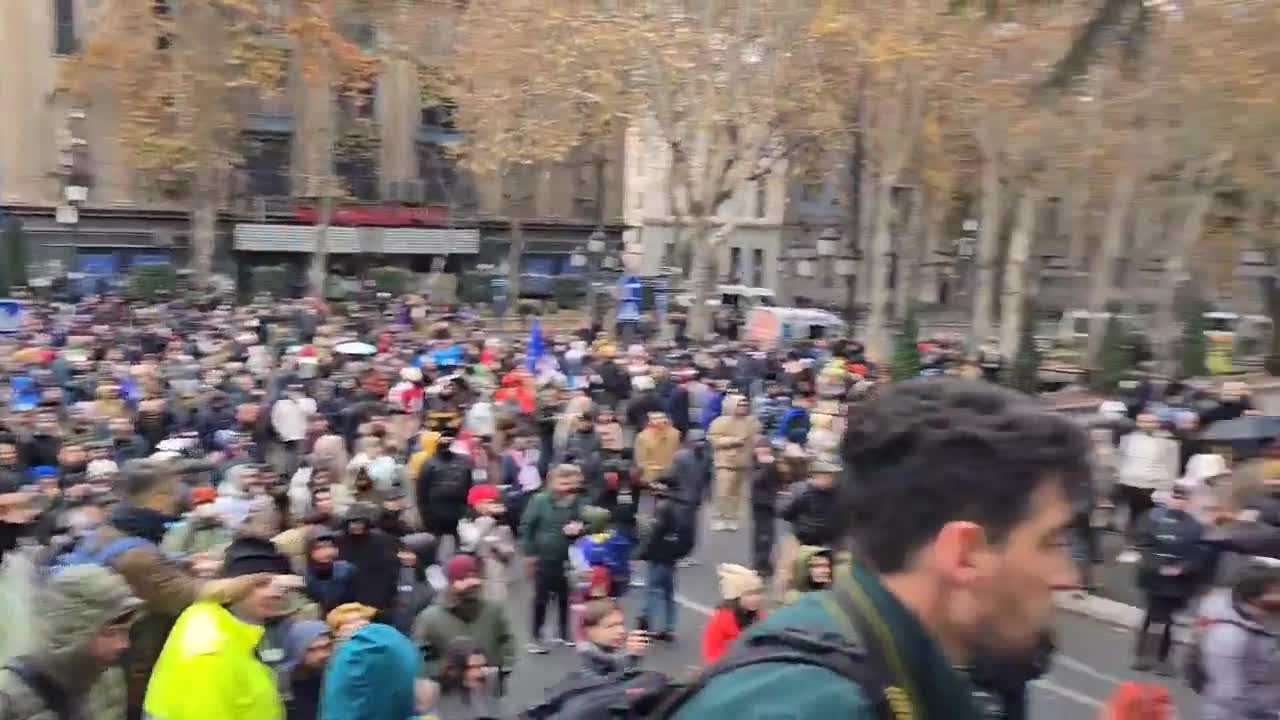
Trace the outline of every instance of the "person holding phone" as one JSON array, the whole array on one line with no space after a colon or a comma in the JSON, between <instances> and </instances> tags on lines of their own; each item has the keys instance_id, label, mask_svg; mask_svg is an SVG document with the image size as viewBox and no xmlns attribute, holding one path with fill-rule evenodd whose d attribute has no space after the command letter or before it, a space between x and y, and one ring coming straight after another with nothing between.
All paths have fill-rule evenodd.
<instances>
[{"instance_id":1,"label":"person holding phone","mask_svg":"<svg viewBox=\"0 0 1280 720\"><path fill-rule=\"evenodd\" d=\"M583 670L586 675L603 678L614 676L623 671L638 668L649 646L650 641L648 633L642 630L627 630L624 613L615 599L603 598L587 602L583 615L583 626L585 638L577 647L583 662Z\"/></svg>"}]
</instances>

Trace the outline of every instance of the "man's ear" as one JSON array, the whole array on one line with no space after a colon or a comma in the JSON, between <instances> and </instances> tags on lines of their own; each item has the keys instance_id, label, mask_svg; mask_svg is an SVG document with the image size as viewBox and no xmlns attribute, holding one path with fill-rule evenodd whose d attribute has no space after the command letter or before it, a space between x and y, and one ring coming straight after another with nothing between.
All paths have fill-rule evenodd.
<instances>
[{"instance_id":1,"label":"man's ear","mask_svg":"<svg viewBox=\"0 0 1280 720\"><path fill-rule=\"evenodd\" d=\"M945 524L936 536L933 553L935 566L956 583L966 584L974 581L980 571L981 555L989 549L990 545L987 538L985 529L976 523L965 521L954 521Z\"/></svg>"}]
</instances>

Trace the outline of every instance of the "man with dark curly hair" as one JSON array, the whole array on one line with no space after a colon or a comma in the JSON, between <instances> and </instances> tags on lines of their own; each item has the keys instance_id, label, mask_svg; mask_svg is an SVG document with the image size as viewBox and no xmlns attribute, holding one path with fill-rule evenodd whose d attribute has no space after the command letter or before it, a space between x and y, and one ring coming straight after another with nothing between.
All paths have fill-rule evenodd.
<instances>
[{"instance_id":1,"label":"man with dark curly hair","mask_svg":"<svg viewBox=\"0 0 1280 720\"><path fill-rule=\"evenodd\" d=\"M842 450L845 465L838 549L850 548L857 559L851 572L839 574L829 591L811 593L752 627L675 713L677 718L901 718L954 720L980 717L967 678L955 668L995 659L1019 662L1034 655L1052 618L1054 591L1078 585L1067 539L1072 516L1069 498L1079 483L1088 482L1088 438L1070 419L1050 412L1031 398L987 383L946 378L914 380L894 385L852 414Z\"/></svg>"}]
</instances>

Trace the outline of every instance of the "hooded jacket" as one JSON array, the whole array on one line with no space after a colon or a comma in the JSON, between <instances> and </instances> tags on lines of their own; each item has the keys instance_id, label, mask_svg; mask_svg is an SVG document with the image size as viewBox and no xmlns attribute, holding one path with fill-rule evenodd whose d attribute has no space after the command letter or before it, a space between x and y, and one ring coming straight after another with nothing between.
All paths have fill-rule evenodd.
<instances>
[{"instance_id":1,"label":"hooded jacket","mask_svg":"<svg viewBox=\"0 0 1280 720\"><path fill-rule=\"evenodd\" d=\"M393 627L381 624L371 624L361 628L340 646L330 661L324 680L319 720L409 720L415 716L415 701L414 686L420 663L418 655L412 643Z\"/></svg>"},{"instance_id":2,"label":"hooded jacket","mask_svg":"<svg viewBox=\"0 0 1280 720\"><path fill-rule=\"evenodd\" d=\"M809 564L811 559L824 554L832 564L833 577L836 571L833 555L829 549L824 547L804 545L797 552L791 577L791 586L788 590L784 599L784 604L791 604L798 600L802 594L825 588L813 586Z\"/></svg>"},{"instance_id":3,"label":"hooded jacket","mask_svg":"<svg viewBox=\"0 0 1280 720\"><path fill-rule=\"evenodd\" d=\"M696 542L698 519L698 509L696 504L684 495L673 491L657 500L654 511L654 522L647 535L638 555L640 559L662 565L673 565L687 555Z\"/></svg>"},{"instance_id":4,"label":"hooded jacket","mask_svg":"<svg viewBox=\"0 0 1280 720\"><path fill-rule=\"evenodd\" d=\"M130 594L127 584L114 572L98 566L81 565L62 569L50 578L39 598L41 610L37 617L42 635L48 639L42 649L27 657L28 667L64 696L71 717L90 716L86 703L90 690L106 668L86 653L88 643L107 624L139 608L141 603ZM0 717L28 720L59 720L42 695L12 672L0 670ZM122 718L124 710L121 696L119 706L98 709Z\"/></svg>"},{"instance_id":5,"label":"hooded jacket","mask_svg":"<svg viewBox=\"0 0 1280 720\"><path fill-rule=\"evenodd\" d=\"M829 545L834 539L838 506L835 488L821 488L808 481L797 484L790 499L781 508L779 516L790 524L797 541L802 545L820 546Z\"/></svg>"},{"instance_id":6,"label":"hooded jacket","mask_svg":"<svg viewBox=\"0 0 1280 720\"><path fill-rule=\"evenodd\" d=\"M238 619L226 608L214 602L198 602L182 613L174 627L157 662L147 687L144 711L153 720L279 720L284 717L284 709L276 685L275 674L257 656L256 649L264 634L263 626L248 624Z\"/></svg>"},{"instance_id":7,"label":"hooded jacket","mask_svg":"<svg viewBox=\"0 0 1280 720\"><path fill-rule=\"evenodd\" d=\"M417 479L416 491L423 527L437 535L454 531L458 522L467 512L466 498L472 484L472 466L466 457L441 448L426 464Z\"/></svg>"},{"instance_id":8,"label":"hooded jacket","mask_svg":"<svg viewBox=\"0 0 1280 720\"><path fill-rule=\"evenodd\" d=\"M423 671L427 677L438 677L450 645L458 638L467 637L477 644L489 662L502 668L511 668L515 659L515 639L503 606L477 598L473 604L462 601L449 589L442 600L424 610L413 623L410 636L426 660Z\"/></svg>"},{"instance_id":9,"label":"hooded jacket","mask_svg":"<svg viewBox=\"0 0 1280 720\"><path fill-rule=\"evenodd\" d=\"M750 416L738 416L734 414L737 404L744 401L739 396L725 401L723 414L711 423L708 432L708 439L714 450L714 466L718 469L730 469L739 470L751 467L755 443L761 432L759 420Z\"/></svg>"},{"instance_id":10,"label":"hooded jacket","mask_svg":"<svg viewBox=\"0 0 1280 720\"><path fill-rule=\"evenodd\" d=\"M317 720L323 676L323 671L300 667L309 646L317 639L329 632L328 624L317 620L306 620L293 623L288 628L285 645L285 661L279 668L287 720Z\"/></svg>"},{"instance_id":11,"label":"hooded jacket","mask_svg":"<svg viewBox=\"0 0 1280 720\"><path fill-rule=\"evenodd\" d=\"M638 433L635 442L634 460L641 470L645 484L654 483L669 471L676 453L680 448L680 433L674 426L666 424L660 426L648 426Z\"/></svg>"},{"instance_id":12,"label":"hooded jacket","mask_svg":"<svg viewBox=\"0 0 1280 720\"><path fill-rule=\"evenodd\" d=\"M313 561L311 554L316 544L323 541L336 542L336 535L325 528L314 532L307 541L305 551L306 566L304 578L307 595L319 605L322 615L327 615L330 610L345 603L356 602L355 567L347 560L337 559L327 566L323 566Z\"/></svg>"},{"instance_id":13,"label":"hooded jacket","mask_svg":"<svg viewBox=\"0 0 1280 720\"><path fill-rule=\"evenodd\" d=\"M1220 591L1207 597L1201 608L1202 621L1210 623L1201 641L1202 662L1208 680L1202 694L1201 719L1206 720L1236 720L1275 717L1276 709L1280 707L1280 637L1252 618L1245 615L1233 600L1229 591Z\"/></svg>"},{"instance_id":14,"label":"hooded jacket","mask_svg":"<svg viewBox=\"0 0 1280 720\"><path fill-rule=\"evenodd\" d=\"M392 608L396 597L399 572L398 548L396 540L376 528L378 513L376 508L365 504L358 503L351 508L344 520L337 542L340 558L354 565L355 602L386 611ZM350 534L350 524L356 520L363 520L368 528L363 535Z\"/></svg>"}]
</instances>

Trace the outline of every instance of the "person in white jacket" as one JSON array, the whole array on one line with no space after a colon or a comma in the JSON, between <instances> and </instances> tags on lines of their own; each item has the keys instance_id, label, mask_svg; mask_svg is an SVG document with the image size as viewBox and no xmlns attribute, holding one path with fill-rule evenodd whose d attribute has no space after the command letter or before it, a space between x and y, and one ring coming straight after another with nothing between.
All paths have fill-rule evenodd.
<instances>
[{"instance_id":1,"label":"person in white jacket","mask_svg":"<svg viewBox=\"0 0 1280 720\"><path fill-rule=\"evenodd\" d=\"M480 561L484 580L483 595L488 602L503 603L506 599L510 572L509 568L515 556L516 547L512 531L503 517L505 510L497 485L484 483L473 485L468 493L467 500L469 508L468 515L458 523L459 551L473 555Z\"/></svg>"},{"instance_id":2,"label":"person in white jacket","mask_svg":"<svg viewBox=\"0 0 1280 720\"><path fill-rule=\"evenodd\" d=\"M1132 563L1137 561L1139 556L1132 546L1139 523L1154 506L1153 495L1158 491L1169 491L1174 481L1181 475L1179 443L1162 430L1156 415L1141 412L1137 418L1137 428L1122 438L1118 450L1117 492L1119 503L1128 509L1126 532L1130 547L1116 558L1118 562Z\"/></svg>"}]
</instances>

